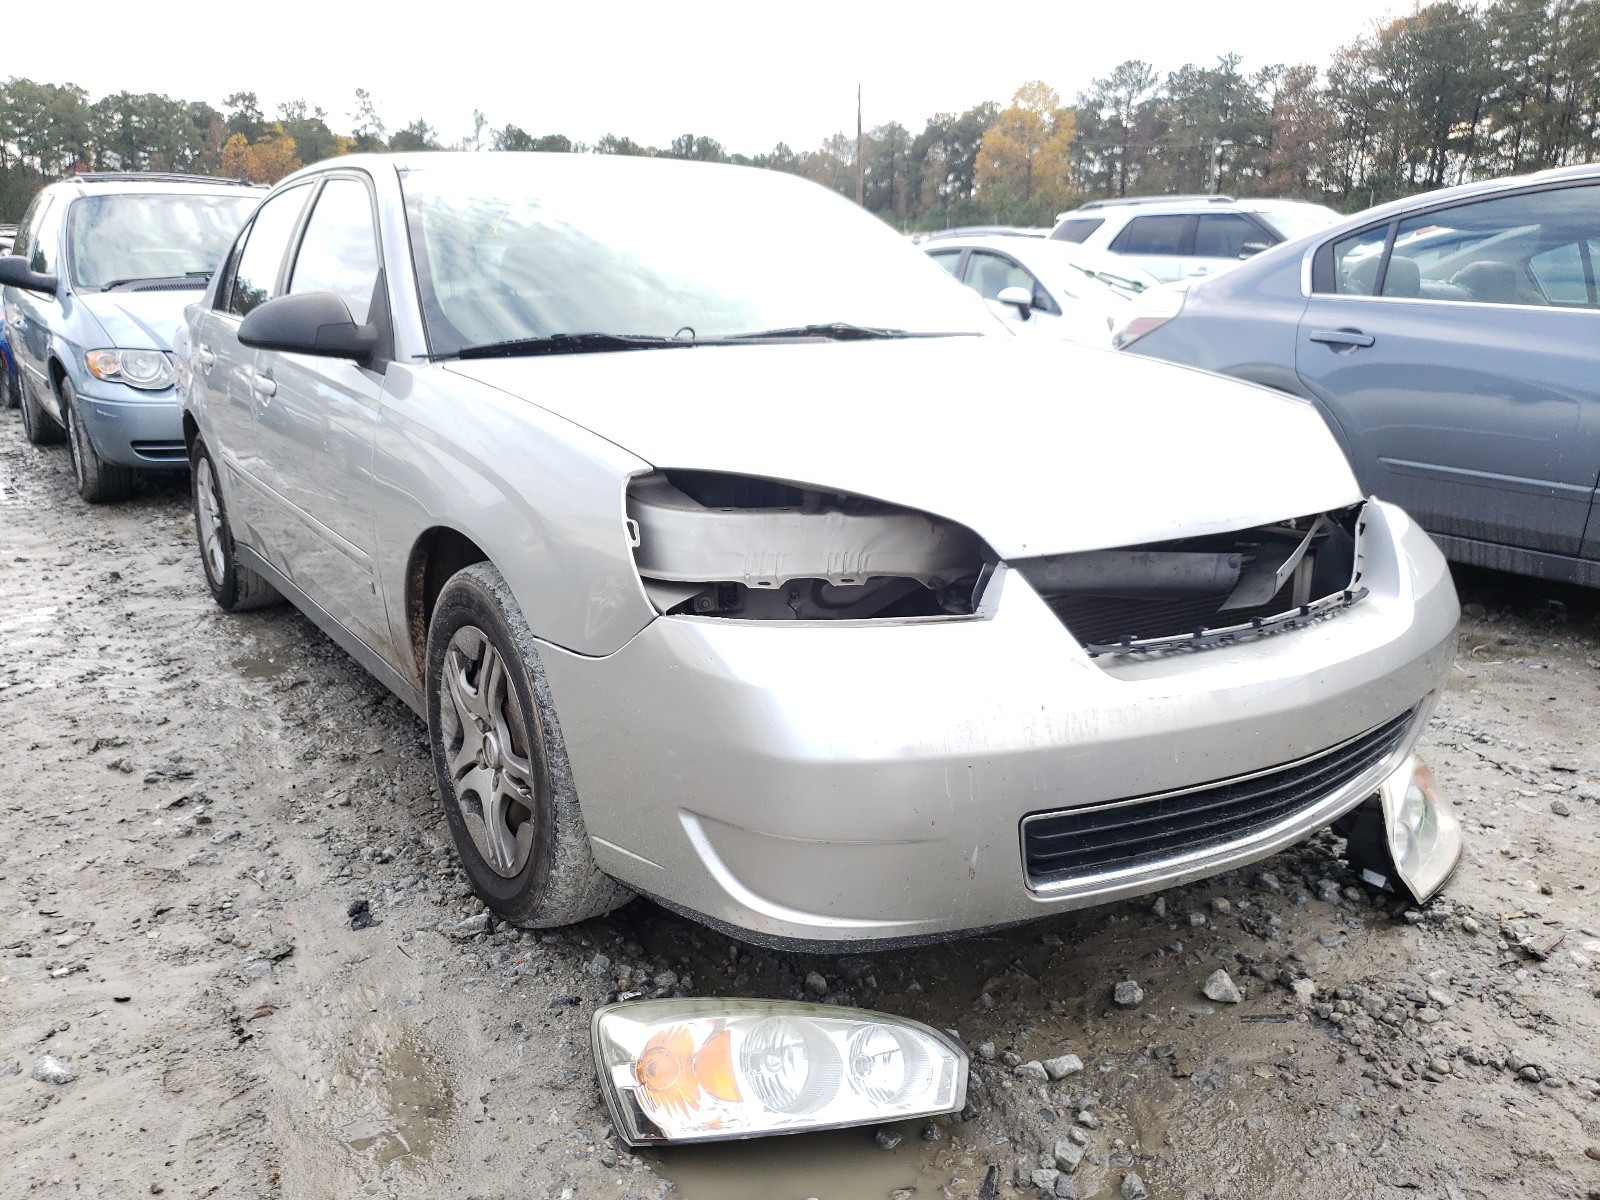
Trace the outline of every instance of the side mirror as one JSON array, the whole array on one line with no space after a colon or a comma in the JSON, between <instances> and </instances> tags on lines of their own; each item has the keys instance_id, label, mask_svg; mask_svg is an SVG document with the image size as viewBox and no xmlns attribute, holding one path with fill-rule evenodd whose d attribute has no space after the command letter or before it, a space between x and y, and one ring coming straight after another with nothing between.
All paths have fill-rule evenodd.
<instances>
[{"instance_id":1,"label":"side mirror","mask_svg":"<svg viewBox=\"0 0 1600 1200\"><path fill-rule=\"evenodd\" d=\"M1020 286L1011 286L1000 289L996 297L999 303L1016 307L1022 320L1027 320L1031 315L1034 299L1033 293L1027 288Z\"/></svg>"},{"instance_id":2,"label":"side mirror","mask_svg":"<svg viewBox=\"0 0 1600 1200\"><path fill-rule=\"evenodd\" d=\"M242 344L253 348L352 360L358 363L368 363L379 347L379 335L376 326L356 324L343 300L329 291L283 296L269 301L252 310L240 324L237 337Z\"/></svg>"},{"instance_id":3,"label":"side mirror","mask_svg":"<svg viewBox=\"0 0 1600 1200\"><path fill-rule=\"evenodd\" d=\"M57 276L37 273L30 268L29 261L18 255L7 255L0 258L0 285L7 285L54 295L58 288Z\"/></svg>"},{"instance_id":4,"label":"side mirror","mask_svg":"<svg viewBox=\"0 0 1600 1200\"><path fill-rule=\"evenodd\" d=\"M1268 243L1251 241L1243 243L1238 257L1241 259L1246 259L1262 252L1269 248Z\"/></svg>"}]
</instances>

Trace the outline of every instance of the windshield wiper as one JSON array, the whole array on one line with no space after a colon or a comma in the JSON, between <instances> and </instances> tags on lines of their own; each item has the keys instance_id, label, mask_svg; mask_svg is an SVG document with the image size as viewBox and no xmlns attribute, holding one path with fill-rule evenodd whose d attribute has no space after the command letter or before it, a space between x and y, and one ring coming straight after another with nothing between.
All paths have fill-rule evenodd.
<instances>
[{"instance_id":1,"label":"windshield wiper","mask_svg":"<svg viewBox=\"0 0 1600 1200\"><path fill-rule=\"evenodd\" d=\"M908 331L903 329L862 326L843 322L835 322L777 328L747 333L726 335L711 340L715 342L731 342L773 339L815 338L840 341L959 336L967 335L967 331L947 332Z\"/></svg>"},{"instance_id":2,"label":"windshield wiper","mask_svg":"<svg viewBox=\"0 0 1600 1200\"><path fill-rule=\"evenodd\" d=\"M696 343L690 340L649 335L629 335L598 332L563 333L540 337L517 339L465 347L451 355L440 355L435 357L466 359L501 357L513 357L612 351L618 350L693 347Z\"/></svg>"},{"instance_id":3,"label":"windshield wiper","mask_svg":"<svg viewBox=\"0 0 1600 1200\"><path fill-rule=\"evenodd\" d=\"M183 275L166 275L127 277L113 280L99 287L100 292L107 292L130 284L169 280L195 280L195 286L204 286L212 274L211 270L185 272Z\"/></svg>"}]
</instances>

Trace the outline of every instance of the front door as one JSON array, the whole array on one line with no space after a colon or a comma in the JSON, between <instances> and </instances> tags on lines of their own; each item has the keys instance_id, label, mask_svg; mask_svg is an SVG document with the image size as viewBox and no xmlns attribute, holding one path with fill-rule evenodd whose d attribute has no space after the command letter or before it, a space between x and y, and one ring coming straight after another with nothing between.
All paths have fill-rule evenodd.
<instances>
[{"instance_id":1,"label":"front door","mask_svg":"<svg viewBox=\"0 0 1600 1200\"><path fill-rule=\"evenodd\" d=\"M342 359L261 351L254 367L255 441L262 481L276 500L271 540L285 547L284 566L300 589L339 623L381 654L387 649L388 624L372 559L374 536L372 474L375 436L384 379L383 372ZM387 318L371 195L363 178L352 174L329 177L317 195L287 274L286 294L329 292L340 297L358 325Z\"/></svg>"}]
</instances>

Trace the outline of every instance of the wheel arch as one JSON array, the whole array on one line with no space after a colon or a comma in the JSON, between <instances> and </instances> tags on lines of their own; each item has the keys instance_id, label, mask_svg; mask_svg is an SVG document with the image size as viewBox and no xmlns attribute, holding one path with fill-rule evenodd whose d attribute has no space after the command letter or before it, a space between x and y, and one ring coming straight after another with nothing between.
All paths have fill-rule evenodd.
<instances>
[{"instance_id":1,"label":"wheel arch","mask_svg":"<svg viewBox=\"0 0 1600 1200\"><path fill-rule=\"evenodd\" d=\"M478 562L492 562L491 558L473 539L451 526L435 525L422 532L414 542L408 557L405 578L405 603L406 633L418 682L426 686L427 633L439 595L447 581L462 568Z\"/></svg>"}]
</instances>

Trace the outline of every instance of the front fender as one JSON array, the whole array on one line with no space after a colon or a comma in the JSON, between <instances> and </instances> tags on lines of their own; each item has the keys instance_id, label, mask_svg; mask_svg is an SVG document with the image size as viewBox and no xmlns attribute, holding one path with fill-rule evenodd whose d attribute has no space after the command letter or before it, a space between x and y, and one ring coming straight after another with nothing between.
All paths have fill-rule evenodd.
<instances>
[{"instance_id":1,"label":"front fender","mask_svg":"<svg viewBox=\"0 0 1600 1200\"><path fill-rule=\"evenodd\" d=\"M622 647L656 616L632 562L624 502L627 480L650 465L619 447L521 398L430 364L418 367L397 363L389 366L375 452L377 566L396 646L412 645L405 600L411 552L426 531L444 525L473 540L505 578L537 638L583 656L604 656Z\"/></svg>"}]
</instances>

